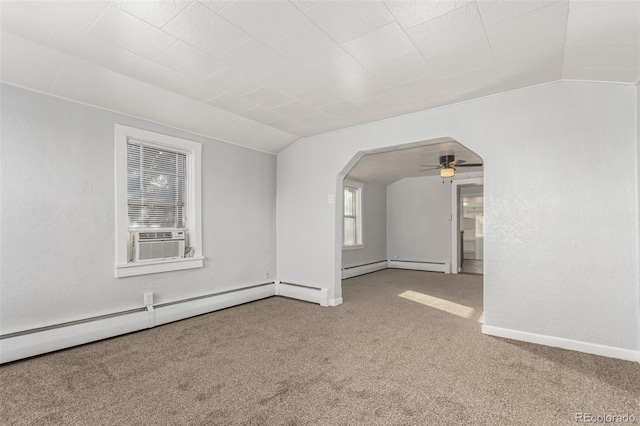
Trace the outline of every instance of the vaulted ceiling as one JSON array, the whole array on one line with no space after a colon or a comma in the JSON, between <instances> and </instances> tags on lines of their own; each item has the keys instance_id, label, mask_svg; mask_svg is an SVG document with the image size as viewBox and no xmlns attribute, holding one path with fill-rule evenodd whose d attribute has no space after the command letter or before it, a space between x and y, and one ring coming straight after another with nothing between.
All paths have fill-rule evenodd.
<instances>
[{"instance_id":1,"label":"vaulted ceiling","mask_svg":"<svg viewBox=\"0 0 640 426\"><path fill-rule=\"evenodd\" d=\"M269 152L277 153L299 138L542 83L564 79L636 83L640 74L640 1L469 1L457 0L373 1L238 1L1 1L1 81L135 116L219 139Z\"/></svg>"}]
</instances>

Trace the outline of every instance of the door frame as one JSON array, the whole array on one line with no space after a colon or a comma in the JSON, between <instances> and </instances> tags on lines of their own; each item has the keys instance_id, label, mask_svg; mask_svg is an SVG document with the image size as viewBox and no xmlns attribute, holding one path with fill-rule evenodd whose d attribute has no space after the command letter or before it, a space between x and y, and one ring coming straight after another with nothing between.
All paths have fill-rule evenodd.
<instances>
[{"instance_id":1,"label":"door frame","mask_svg":"<svg viewBox=\"0 0 640 426\"><path fill-rule=\"evenodd\" d=\"M460 223L459 219L460 215L459 194L461 186L484 186L484 181L483 177L476 178L454 179L451 183L451 264L451 273L458 274L460 266L458 258L459 250L459 245Z\"/></svg>"}]
</instances>

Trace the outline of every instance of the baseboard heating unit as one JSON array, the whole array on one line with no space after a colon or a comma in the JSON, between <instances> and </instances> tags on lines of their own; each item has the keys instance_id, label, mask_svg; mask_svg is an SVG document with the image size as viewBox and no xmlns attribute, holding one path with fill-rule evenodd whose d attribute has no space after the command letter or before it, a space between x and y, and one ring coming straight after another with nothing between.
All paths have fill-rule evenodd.
<instances>
[{"instance_id":1,"label":"baseboard heating unit","mask_svg":"<svg viewBox=\"0 0 640 426\"><path fill-rule=\"evenodd\" d=\"M388 261L386 260L359 265L346 267L342 268L342 279L345 279L378 271L388 268Z\"/></svg>"},{"instance_id":2,"label":"baseboard heating unit","mask_svg":"<svg viewBox=\"0 0 640 426\"><path fill-rule=\"evenodd\" d=\"M450 263L442 262L409 261L401 260L394 260L388 260L388 267L396 269L405 269L425 271L449 273L451 272L450 267Z\"/></svg>"},{"instance_id":3,"label":"baseboard heating unit","mask_svg":"<svg viewBox=\"0 0 640 426\"><path fill-rule=\"evenodd\" d=\"M96 341L153 327L253 301L270 297L275 295L275 283L271 282L182 300L124 311L105 315L7 334L0 336L0 364Z\"/></svg>"}]
</instances>

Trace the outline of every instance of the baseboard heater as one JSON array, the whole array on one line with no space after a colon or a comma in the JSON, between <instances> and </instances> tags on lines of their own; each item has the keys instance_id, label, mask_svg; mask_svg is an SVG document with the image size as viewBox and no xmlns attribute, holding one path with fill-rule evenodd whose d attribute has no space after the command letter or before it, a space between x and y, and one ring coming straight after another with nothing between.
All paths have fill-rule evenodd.
<instances>
[{"instance_id":1,"label":"baseboard heater","mask_svg":"<svg viewBox=\"0 0 640 426\"><path fill-rule=\"evenodd\" d=\"M374 262L354 266L346 267L342 269L342 279L345 279L378 271L388 268L388 261L386 260Z\"/></svg>"},{"instance_id":2,"label":"baseboard heater","mask_svg":"<svg viewBox=\"0 0 640 426\"><path fill-rule=\"evenodd\" d=\"M100 316L7 334L0 336L0 364L96 341L153 327L171 322L273 296L275 295L275 282L271 282L187 299Z\"/></svg>"},{"instance_id":3,"label":"baseboard heater","mask_svg":"<svg viewBox=\"0 0 640 426\"><path fill-rule=\"evenodd\" d=\"M438 272L442 272L448 274L450 273L450 264L445 262L436 262L416 261L394 260L388 260L388 267L396 269L405 269L425 271Z\"/></svg>"},{"instance_id":4,"label":"baseboard heater","mask_svg":"<svg viewBox=\"0 0 640 426\"><path fill-rule=\"evenodd\" d=\"M328 288L324 288L312 287L304 285L287 282L276 282L275 289L275 295L321 304L321 306L325 306L336 305L330 302Z\"/></svg>"}]
</instances>

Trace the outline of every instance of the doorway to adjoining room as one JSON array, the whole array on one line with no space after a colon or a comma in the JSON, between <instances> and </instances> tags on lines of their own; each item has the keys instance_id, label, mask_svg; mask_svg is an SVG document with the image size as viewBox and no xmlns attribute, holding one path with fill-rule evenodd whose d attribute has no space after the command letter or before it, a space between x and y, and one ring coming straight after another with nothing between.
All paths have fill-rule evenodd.
<instances>
[{"instance_id":1,"label":"doorway to adjoining room","mask_svg":"<svg viewBox=\"0 0 640 426\"><path fill-rule=\"evenodd\" d=\"M484 210L483 206L484 202L482 185L470 185L468 186L460 186L458 203L459 209L459 218L461 273L478 274L483 274L484 246Z\"/></svg>"}]
</instances>

